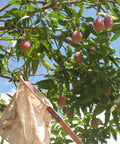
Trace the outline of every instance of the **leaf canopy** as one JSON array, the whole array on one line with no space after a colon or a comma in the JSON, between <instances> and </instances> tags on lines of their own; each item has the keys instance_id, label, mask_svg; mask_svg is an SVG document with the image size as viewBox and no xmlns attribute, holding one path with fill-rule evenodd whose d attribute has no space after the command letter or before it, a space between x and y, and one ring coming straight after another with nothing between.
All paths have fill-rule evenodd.
<instances>
[{"instance_id":1,"label":"leaf canopy","mask_svg":"<svg viewBox=\"0 0 120 144\"><path fill-rule=\"evenodd\" d=\"M120 133L120 113L116 108L120 101L119 99L120 81L120 69L118 49L112 47L112 43L120 38L120 14L119 10L120 6L120 0L112 1L102 0L96 1L92 0L64 1L63 0L57 1L46 0L42 1L32 0L10 0L6 5L0 8L0 32L0 76L9 79L10 82L15 82L18 77L18 73L19 71L23 73L27 79L38 74L43 76L45 75L41 81L39 77L35 83L35 85L42 91L51 102L55 110L58 111L63 118L70 126L74 131L78 137L82 140L84 144L97 144L100 142L105 144L111 135L117 140L117 134ZM57 123L53 119L52 124L51 144L57 143L66 144L70 144L72 141ZM105 29L102 31L96 31L93 25L94 18L101 17L103 20L106 15L112 16L114 22L111 29ZM68 108L70 113L73 113L73 120L70 120L69 116L63 112L63 107L58 106L57 100L59 96L64 96L66 100L66 105ZM29 41L31 45L31 50L26 54L22 53L20 49L20 42L24 39ZM81 42L77 44L73 43L71 38L72 34L75 30L81 31L83 36ZM76 63L74 59L74 54L79 50L82 54L82 60L80 63ZM94 117L98 119L99 127L96 131L91 125L91 121ZM0 113L2 113L5 107L5 102L0 98ZM41 71L45 68L46 73L42 75ZM104 119L99 116L103 112ZM110 91L109 95L105 94Z\"/></svg>"}]
</instances>

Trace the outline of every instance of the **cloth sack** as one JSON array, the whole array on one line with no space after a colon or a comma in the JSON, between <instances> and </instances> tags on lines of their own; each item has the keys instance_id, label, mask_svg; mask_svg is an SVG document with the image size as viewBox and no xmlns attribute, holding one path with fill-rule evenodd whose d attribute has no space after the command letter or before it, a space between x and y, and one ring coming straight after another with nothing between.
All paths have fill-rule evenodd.
<instances>
[{"instance_id":1,"label":"cloth sack","mask_svg":"<svg viewBox=\"0 0 120 144\"><path fill-rule=\"evenodd\" d=\"M18 85L17 90L12 99L11 100L10 104L8 105L2 114L0 120L0 135L11 144L49 144L50 136L50 132L51 116L49 112L46 110L47 106L51 106L52 107L51 103L48 100L39 90L35 88L35 93L31 91L33 90L23 81L21 79ZM42 102L35 96L35 94L41 98ZM43 101L44 103L44 104L42 103Z\"/></svg>"}]
</instances>

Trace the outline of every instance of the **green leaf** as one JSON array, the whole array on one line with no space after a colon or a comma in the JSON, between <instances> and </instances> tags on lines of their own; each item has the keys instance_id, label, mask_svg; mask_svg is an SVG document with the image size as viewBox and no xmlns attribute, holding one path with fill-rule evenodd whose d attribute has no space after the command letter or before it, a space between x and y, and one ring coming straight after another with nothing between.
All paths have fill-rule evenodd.
<instances>
[{"instance_id":1,"label":"green leaf","mask_svg":"<svg viewBox=\"0 0 120 144\"><path fill-rule=\"evenodd\" d=\"M86 22L93 22L94 20L94 18L90 17L86 17Z\"/></svg>"},{"instance_id":2,"label":"green leaf","mask_svg":"<svg viewBox=\"0 0 120 144\"><path fill-rule=\"evenodd\" d=\"M45 15L45 19L49 22L49 24L52 28L53 32L55 32L54 26L52 20L51 22L51 18L50 18L46 16Z\"/></svg>"},{"instance_id":3,"label":"green leaf","mask_svg":"<svg viewBox=\"0 0 120 144\"><path fill-rule=\"evenodd\" d=\"M30 16L23 16L23 17L19 19L19 21L15 24L17 24L23 20L30 18Z\"/></svg>"},{"instance_id":4,"label":"green leaf","mask_svg":"<svg viewBox=\"0 0 120 144\"><path fill-rule=\"evenodd\" d=\"M3 40L11 41L12 38L10 37L0 37L0 39L5 39Z\"/></svg>"},{"instance_id":5,"label":"green leaf","mask_svg":"<svg viewBox=\"0 0 120 144\"><path fill-rule=\"evenodd\" d=\"M4 144L4 139L2 137L0 144Z\"/></svg>"},{"instance_id":6,"label":"green leaf","mask_svg":"<svg viewBox=\"0 0 120 144\"><path fill-rule=\"evenodd\" d=\"M66 52L67 50L66 54L69 59L72 55L72 50L70 46L68 44L67 48Z\"/></svg>"},{"instance_id":7,"label":"green leaf","mask_svg":"<svg viewBox=\"0 0 120 144\"><path fill-rule=\"evenodd\" d=\"M28 77L30 74L30 60L28 58L23 65L24 73L25 78L29 78Z\"/></svg>"},{"instance_id":8,"label":"green leaf","mask_svg":"<svg viewBox=\"0 0 120 144\"><path fill-rule=\"evenodd\" d=\"M120 31L117 31L113 36L111 39L111 41L115 41L118 37L119 39L120 33Z\"/></svg>"},{"instance_id":9,"label":"green leaf","mask_svg":"<svg viewBox=\"0 0 120 144\"><path fill-rule=\"evenodd\" d=\"M52 68L50 64L46 61L42 60L41 62L43 66L47 69L47 71L51 69Z\"/></svg>"},{"instance_id":10,"label":"green leaf","mask_svg":"<svg viewBox=\"0 0 120 144\"><path fill-rule=\"evenodd\" d=\"M115 66L119 68L119 63L118 65L117 59L116 59L113 57L109 57L111 61L115 64Z\"/></svg>"},{"instance_id":11,"label":"green leaf","mask_svg":"<svg viewBox=\"0 0 120 144\"><path fill-rule=\"evenodd\" d=\"M115 128L114 130L111 126L111 132L113 137L117 142L117 132Z\"/></svg>"},{"instance_id":12,"label":"green leaf","mask_svg":"<svg viewBox=\"0 0 120 144\"><path fill-rule=\"evenodd\" d=\"M4 99L0 99L0 101L2 104L6 104L6 101Z\"/></svg>"},{"instance_id":13,"label":"green leaf","mask_svg":"<svg viewBox=\"0 0 120 144\"><path fill-rule=\"evenodd\" d=\"M58 20L58 23L61 25L65 26L67 23L68 22L64 19L60 17Z\"/></svg>"},{"instance_id":14,"label":"green leaf","mask_svg":"<svg viewBox=\"0 0 120 144\"><path fill-rule=\"evenodd\" d=\"M36 16L36 19L34 23L36 25L37 24L41 21L41 17L38 13Z\"/></svg>"},{"instance_id":15,"label":"green leaf","mask_svg":"<svg viewBox=\"0 0 120 144\"><path fill-rule=\"evenodd\" d=\"M112 113L114 121L117 127L119 128L119 119L116 111L113 111Z\"/></svg>"},{"instance_id":16,"label":"green leaf","mask_svg":"<svg viewBox=\"0 0 120 144\"><path fill-rule=\"evenodd\" d=\"M106 127L108 123L110 118L110 109L106 109L105 116L105 125Z\"/></svg>"},{"instance_id":17,"label":"green leaf","mask_svg":"<svg viewBox=\"0 0 120 144\"><path fill-rule=\"evenodd\" d=\"M19 4L18 0L11 0L6 4L10 5L8 4L12 5L16 5Z\"/></svg>"},{"instance_id":18,"label":"green leaf","mask_svg":"<svg viewBox=\"0 0 120 144\"><path fill-rule=\"evenodd\" d=\"M106 104L100 103L98 105L97 104L93 113L93 117L94 117L99 114L103 112L105 110L106 106Z\"/></svg>"},{"instance_id":19,"label":"green leaf","mask_svg":"<svg viewBox=\"0 0 120 144\"><path fill-rule=\"evenodd\" d=\"M116 109L117 105L118 104L114 104L111 108L110 111L112 112Z\"/></svg>"},{"instance_id":20,"label":"green leaf","mask_svg":"<svg viewBox=\"0 0 120 144\"><path fill-rule=\"evenodd\" d=\"M75 16L72 12L72 8L71 8L67 5L61 2L60 3L62 7L68 15L68 16L72 18L74 16Z\"/></svg>"},{"instance_id":21,"label":"green leaf","mask_svg":"<svg viewBox=\"0 0 120 144\"><path fill-rule=\"evenodd\" d=\"M120 5L120 0L118 0L117 1Z\"/></svg>"},{"instance_id":22,"label":"green leaf","mask_svg":"<svg viewBox=\"0 0 120 144\"><path fill-rule=\"evenodd\" d=\"M0 58L3 59L4 57L4 55L0 53Z\"/></svg>"},{"instance_id":23,"label":"green leaf","mask_svg":"<svg viewBox=\"0 0 120 144\"><path fill-rule=\"evenodd\" d=\"M81 17L84 11L84 5L82 5L77 15L78 18Z\"/></svg>"},{"instance_id":24,"label":"green leaf","mask_svg":"<svg viewBox=\"0 0 120 144\"><path fill-rule=\"evenodd\" d=\"M33 76L37 71L39 63L39 59L35 58L37 59L33 59L32 62L32 66Z\"/></svg>"},{"instance_id":25,"label":"green leaf","mask_svg":"<svg viewBox=\"0 0 120 144\"><path fill-rule=\"evenodd\" d=\"M50 79L45 79L47 80L43 80L36 83L36 86L37 84L40 90L41 88L44 89L52 89L56 88L56 85L54 81Z\"/></svg>"}]
</instances>

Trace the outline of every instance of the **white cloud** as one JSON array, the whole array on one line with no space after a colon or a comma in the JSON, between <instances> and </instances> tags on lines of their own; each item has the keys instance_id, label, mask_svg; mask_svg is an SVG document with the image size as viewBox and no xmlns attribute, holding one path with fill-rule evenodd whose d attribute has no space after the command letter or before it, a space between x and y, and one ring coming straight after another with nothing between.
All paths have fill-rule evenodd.
<instances>
[{"instance_id":1,"label":"white cloud","mask_svg":"<svg viewBox=\"0 0 120 144\"><path fill-rule=\"evenodd\" d=\"M5 101L8 105L9 103L11 98L6 94L8 94L12 96L13 96L13 95L16 91L16 90L12 88L10 91L11 92L5 93L1 93L1 98L0 99L6 100Z\"/></svg>"},{"instance_id":2,"label":"white cloud","mask_svg":"<svg viewBox=\"0 0 120 144\"><path fill-rule=\"evenodd\" d=\"M110 144L119 144L120 142L120 136L118 134L118 138L116 142L112 136L111 139L107 140L107 143Z\"/></svg>"}]
</instances>

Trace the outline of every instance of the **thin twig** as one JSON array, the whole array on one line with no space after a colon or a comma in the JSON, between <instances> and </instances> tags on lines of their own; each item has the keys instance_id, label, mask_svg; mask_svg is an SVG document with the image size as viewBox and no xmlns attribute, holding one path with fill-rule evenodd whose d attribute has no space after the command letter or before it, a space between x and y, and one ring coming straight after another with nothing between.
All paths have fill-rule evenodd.
<instances>
[{"instance_id":1,"label":"thin twig","mask_svg":"<svg viewBox=\"0 0 120 144\"><path fill-rule=\"evenodd\" d=\"M99 14L99 0L97 0L97 14ZM99 18L99 15L98 16Z\"/></svg>"},{"instance_id":2,"label":"thin twig","mask_svg":"<svg viewBox=\"0 0 120 144\"><path fill-rule=\"evenodd\" d=\"M53 2L47 5L42 6L41 9L45 10L50 8L53 8L60 5L60 4L59 2ZM20 30L18 27L12 24L11 24L12 27L5 28L4 25L2 25L0 26L0 32L1 30L8 30L8 29L11 29L13 27L13 28L16 28ZM69 4L70 3L70 4L74 4L80 1L76 1L76 0L68 2L68 1L65 1L63 2L64 4ZM2 11L2 9L5 9L11 5L5 5L5 6L3 6L3 8L0 8L0 11ZM45 4L45 2L42 2L42 1L38 1L38 3L42 3L42 4ZM94 2L89 2L89 3L84 2L84 4L89 4ZM33 13L39 12L40 10L33 11ZM109 2L117 3L118 4L117 2L114 2L114 1L108 1ZM102 10L105 12L104 9L101 7ZM97 12L98 12L98 8L97 8ZM32 2L32 0L29 1ZM98 2L97 2L97 5L98 5ZM95 1L94 3L96 3ZM7 21L6 22L8 23ZM98 7L98 6L97 6ZM24 27L23 27L24 28ZM27 27L26 28L27 28Z\"/></svg>"},{"instance_id":3,"label":"thin twig","mask_svg":"<svg viewBox=\"0 0 120 144\"><path fill-rule=\"evenodd\" d=\"M45 27L32 26L21 26L22 29L31 29L40 28L45 29ZM0 31L5 30L11 30L15 27L4 27L4 25L1 25L0 27Z\"/></svg>"},{"instance_id":4,"label":"thin twig","mask_svg":"<svg viewBox=\"0 0 120 144\"><path fill-rule=\"evenodd\" d=\"M6 9L13 4L5 4L4 6L0 8L0 12L1 12ZM37 3L46 4L46 2L44 1L37 1ZM31 3L33 0L30 0Z\"/></svg>"},{"instance_id":5,"label":"thin twig","mask_svg":"<svg viewBox=\"0 0 120 144\"><path fill-rule=\"evenodd\" d=\"M44 76L51 75L49 73L47 74L41 74L29 75L30 76Z\"/></svg>"},{"instance_id":6,"label":"thin twig","mask_svg":"<svg viewBox=\"0 0 120 144\"><path fill-rule=\"evenodd\" d=\"M0 41L8 41L17 40L19 39L12 38L14 39L10 38L12 39L0 39Z\"/></svg>"},{"instance_id":7,"label":"thin twig","mask_svg":"<svg viewBox=\"0 0 120 144\"><path fill-rule=\"evenodd\" d=\"M114 57L119 60L120 60L120 57Z\"/></svg>"},{"instance_id":8,"label":"thin twig","mask_svg":"<svg viewBox=\"0 0 120 144\"><path fill-rule=\"evenodd\" d=\"M67 43L69 43L74 44L73 42L74 41L68 40L70 39L65 39L63 40L61 37L57 36L51 35L51 38L56 39L62 40L65 41ZM74 45L82 46L82 44L80 43L78 44L76 44Z\"/></svg>"},{"instance_id":9,"label":"thin twig","mask_svg":"<svg viewBox=\"0 0 120 144\"><path fill-rule=\"evenodd\" d=\"M107 0L104 0L106 9L106 13L108 14L107 4Z\"/></svg>"},{"instance_id":10,"label":"thin twig","mask_svg":"<svg viewBox=\"0 0 120 144\"><path fill-rule=\"evenodd\" d=\"M76 0L73 1L70 1L69 2L67 1L62 2L65 4L74 4L80 2ZM13 4L7 4L5 5L4 6L0 8L0 12L1 12ZM44 10L50 8L52 6L53 7L53 5L49 4L40 8ZM120 5L117 1L113 1L109 0L108 2L113 3ZM40 3L44 5L47 3L43 1L37 1L37 3ZM59 6L60 4L58 1L54 6ZM32 0L29 1L32 2ZM54 3L53 1L52 3ZM89 3L90 3L90 2L89 1ZM93 3L93 2L92 1L92 3Z\"/></svg>"},{"instance_id":11,"label":"thin twig","mask_svg":"<svg viewBox=\"0 0 120 144\"><path fill-rule=\"evenodd\" d=\"M18 81L18 79L14 78L4 75L0 75L0 77L4 78L15 81Z\"/></svg>"},{"instance_id":12,"label":"thin twig","mask_svg":"<svg viewBox=\"0 0 120 144\"><path fill-rule=\"evenodd\" d=\"M1 12L10 6L12 5L10 4L5 4L4 6L0 8L0 12Z\"/></svg>"},{"instance_id":13,"label":"thin twig","mask_svg":"<svg viewBox=\"0 0 120 144\"><path fill-rule=\"evenodd\" d=\"M0 20L2 22L9 24L14 28L16 28L20 30L22 30L20 28L13 24L12 24L9 22L5 20Z\"/></svg>"}]
</instances>

